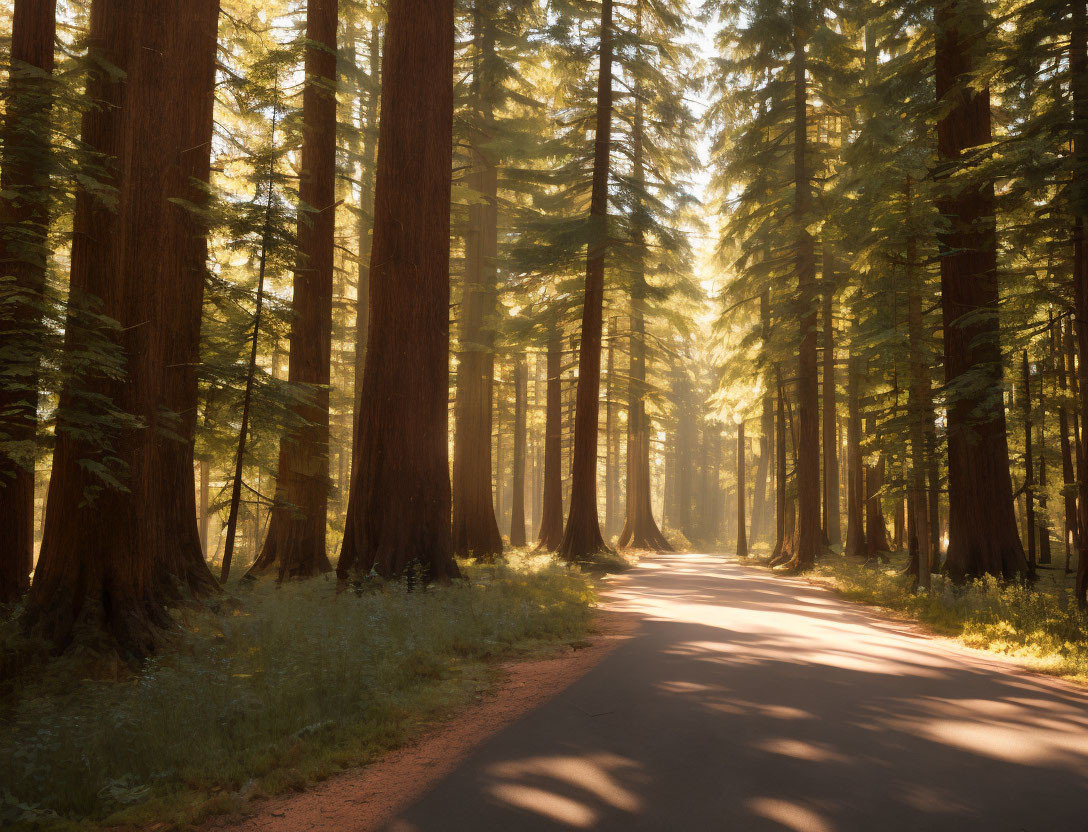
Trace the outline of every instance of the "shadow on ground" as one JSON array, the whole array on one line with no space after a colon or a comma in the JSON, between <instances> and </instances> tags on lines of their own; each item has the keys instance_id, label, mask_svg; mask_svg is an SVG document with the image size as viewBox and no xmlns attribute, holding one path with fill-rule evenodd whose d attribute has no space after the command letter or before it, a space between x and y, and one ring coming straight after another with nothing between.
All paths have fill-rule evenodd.
<instances>
[{"instance_id":1,"label":"shadow on ground","mask_svg":"<svg viewBox=\"0 0 1088 832\"><path fill-rule=\"evenodd\" d=\"M668 555L653 558L614 580L607 596L609 607L643 619L639 633L557 698L483 743L461 766L387 828L393 832L434 832L450 830L708 830L825 832L903 830L1088 832L1088 695L1068 685L1027 674L942 641L933 640L800 581L750 571L718 556Z\"/></svg>"}]
</instances>

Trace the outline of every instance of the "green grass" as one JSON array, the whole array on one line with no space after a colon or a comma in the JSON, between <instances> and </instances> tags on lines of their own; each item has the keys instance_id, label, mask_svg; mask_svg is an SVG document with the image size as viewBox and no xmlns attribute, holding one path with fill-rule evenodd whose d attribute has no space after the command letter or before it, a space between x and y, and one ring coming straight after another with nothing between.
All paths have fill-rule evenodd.
<instances>
[{"instance_id":1,"label":"green grass","mask_svg":"<svg viewBox=\"0 0 1088 832\"><path fill-rule=\"evenodd\" d=\"M347 767L364 764L491 686L496 676L496 660L582 640L590 625L595 594L586 576L542 558L514 554L505 564L464 566L468 579L448 587L409 592L397 584L362 593L337 593L334 579L278 587L265 583L235 590L239 601L227 612L187 611L177 613L181 634L176 645L138 671L111 681L80 679L74 660L59 659L37 669L13 690L0 708L0 829L95 829L102 825L140 826L152 822L191 823L213 813L242 807L249 798L295 789ZM19 637L13 622L0 626L0 649L17 649Z\"/></svg>"},{"instance_id":2,"label":"green grass","mask_svg":"<svg viewBox=\"0 0 1088 832\"><path fill-rule=\"evenodd\" d=\"M910 578L903 575L907 557L901 553L885 564L865 564L833 554L821 560L815 570L806 576L833 587L850 600L876 605L925 624L940 634L955 637L969 646L1017 658L1031 669L1088 684L1088 612L1078 609L1061 569L1041 571L1041 579L1032 587L1016 584L1004 584L992 578L981 580L964 587L956 587L944 576L934 575L932 590L927 594L912 592Z\"/></svg>"}]
</instances>

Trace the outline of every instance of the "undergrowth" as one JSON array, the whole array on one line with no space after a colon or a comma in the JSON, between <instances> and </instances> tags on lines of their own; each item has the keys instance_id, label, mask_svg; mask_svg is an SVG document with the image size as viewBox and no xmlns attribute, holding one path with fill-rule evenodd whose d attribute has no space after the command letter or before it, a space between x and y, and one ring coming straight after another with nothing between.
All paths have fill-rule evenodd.
<instances>
[{"instance_id":1,"label":"undergrowth","mask_svg":"<svg viewBox=\"0 0 1088 832\"><path fill-rule=\"evenodd\" d=\"M927 593L913 592L910 578L902 574L907 563L904 555L893 557L889 563L874 565L832 555L821 560L815 570L806 576L831 585L850 600L877 605L922 622L945 635L956 637L969 646L1015 657L1034 670L1060 676L1088 684L1088 613L1079 609L1056 569L1045 573L1035 585L1005 584L991 577L957 588L946 576L934 575L932 589Z\"/></svg>"},{"instance_id":2,"label":"undergrowth","mask_svg":"<svg viewBox=\"0 0 1088 832\"><path fill-rule=\"evenodd\" d=\"M182 635L177 646L118 682L79 679L65 658L49 662L11 692L0 708L0 829L92 829L102 825L140 826L150 822L191 823L218 811L238 809L250 798L296 788L343 768L366 763L385 750L403 743L420 725L470 701L493 681L495 659L584 638L590 623L594 593L584 575L541 558L517 555L504 564L463 566L467 579L446 587L409 591L395 583L360 594L337 593L334 579L278 587L264 582L237 591L238 602L229 613L177 612ZM0 626L0 649L17 649L19 637L12 621Z\"/></svg>"}]
</instances>

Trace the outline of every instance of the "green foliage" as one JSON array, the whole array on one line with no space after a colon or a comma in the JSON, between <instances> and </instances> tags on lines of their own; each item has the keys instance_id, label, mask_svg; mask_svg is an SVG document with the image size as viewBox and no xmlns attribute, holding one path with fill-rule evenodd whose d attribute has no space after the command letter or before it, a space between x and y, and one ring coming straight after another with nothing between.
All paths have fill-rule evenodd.
<instances>
[{"instance_id":1,"label":"green foliage","mask_svg":"<svg viewBox=\"0 0 1088 832\"><path fill-rule=\"evenodd\" d=\"M136 674L112 681L85 679L71 657L37 669L4 700L0 728L0 824L5 828L63 828L81 819L111 823L195 819L213 806L239 806L249 797L274 792L367 760L408 738L424 721L440 717L491 682L486 663L537 647L579 641L588 630L594 593L586 578L545 558L522 556L500 565L461 565L468 578L449 587L410 591L398 583L360 593L340 592L332 579L280 586L262 582L239 589L239 597L217 613L183 610L176 613L182 633L175 649L150 662ZM14 622L0 629L0 648L7 652L18 646Z\"/></svg>"},{"instance_id":2,"label":"green foliage","mask_svg":"<svg viewBox=\"0 0 1088 832\"><path fill-rule=\"evenodd\" d=\"M956 588L944 575L934 575L931 592L912 592L910 578L904 576L905 557L899 556L882 565L859 564L856 560L829 556L820 562L812 577L833 586L849 599L886 608L929 625L942 634L956 637L969 646L1014 657L1038 671L1088 682L1088 613L1078 608L1069 590L1059 577L1044 577L1036 585L1004 584L991 577Z\"/></svg>"}]
</instances>

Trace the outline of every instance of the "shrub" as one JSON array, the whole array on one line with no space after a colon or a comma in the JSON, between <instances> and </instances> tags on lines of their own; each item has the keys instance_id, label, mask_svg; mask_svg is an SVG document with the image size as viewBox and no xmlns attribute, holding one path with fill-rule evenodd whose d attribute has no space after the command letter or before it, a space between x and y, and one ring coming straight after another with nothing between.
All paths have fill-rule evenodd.
<instances>
[{"instance_id":1,"label":"shrub","mask_svg":"<svg viewBox=\"0 0 1088 832\"><path fill-rule=\"evenodd\" d=\"M467 579L451 586L413 591L394 583L362 593L340 592L332 579L280 586L263 582L238 590L239 600L225 612L177 612L182 634L179 645L120 681L81 680L70 677L71 663L63 659L50 663L9 697L0 731L0 825L50 826L81 818L132 822L189 812L219 794L240 801L256 791L276 791L366 760L403 740L415 725L467 700L488 681L487 661L541 644L582 639L589 625L593 592L583 575L541 558L520 557L507 564L464 566ZM0 645L14 641L10 625Z\"/></svg>"},{"instance_id":2,"label":"shrub","mask_svg":"<svg viewBox=\"0 0 1088 832\"><path fill-rule=\"evenodd\" d=\"M836 587L846 598L884 607L928 624L941 633L957 637L967 645L1016 657L1034 669L1088 683L1088 613L1079 609L1059 573L1046 576L1033 586L1019 583L1004 583L990 576L961 587L954 586L946 576L934 575L929 593L913 592L910 578L904 575L905 557L895 557L889 564L876 566L833 556L821 561L812 576Z\"/></svg>"}]
</instances>

